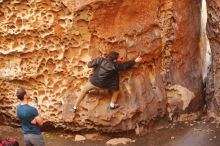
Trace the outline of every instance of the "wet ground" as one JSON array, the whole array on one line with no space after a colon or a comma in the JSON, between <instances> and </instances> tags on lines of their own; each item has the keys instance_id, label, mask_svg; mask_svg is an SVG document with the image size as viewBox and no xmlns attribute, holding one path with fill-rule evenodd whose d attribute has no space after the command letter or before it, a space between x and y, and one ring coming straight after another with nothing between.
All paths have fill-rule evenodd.
<instances>
[{"instance_id":1,"label":"wet ground","mask_svg":"<svg viewBox=\"0 0 220 146\"><path fill-rule=\"evenodd\" d=\"M166 127L147 133L141 136L135 136L132 134L125 133L122 135L110 135L99 138L103 140L87 140L83 142L75 142L74 139L75 135L66 134L62 134L43 132L44 137L46 142L46 146L75 146L73 145L82 146L104 146L109 139L116 137L121 137L130 138L136 142L127 144L125 145L130 146L220 146L220 125L215 123L208 123L200 121L195 121L193 122L175 123L167 125ZM6 126L0 126L0 138L2 139L10 137L18 138L20 144L23 146L23 136L20 128L14 128Z\"/></svg>"}]
</instances>

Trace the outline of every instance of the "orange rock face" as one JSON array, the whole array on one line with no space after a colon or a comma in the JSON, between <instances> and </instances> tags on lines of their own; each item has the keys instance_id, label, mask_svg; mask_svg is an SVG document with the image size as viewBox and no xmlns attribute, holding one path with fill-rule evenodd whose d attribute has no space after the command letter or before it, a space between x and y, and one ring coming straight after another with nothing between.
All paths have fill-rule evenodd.
<instances>
[{"instance_id":1,"label":"orange rock face","mask_svg":"<svg viewBox=\"0 0 220 146\"><path fill-rule=\"evenodd\" d=\"M16 118L15 106L19 103L15 96L15 91L18 87L23 86L27 88L32 97L37 96L41 105L42 115L46 119L46 123L53 126L71 130L83 130L94 129L107 132L125 131L135 129L136 125L148 125L150 121L165 117L169 115L171 119L175 116L179 117L183 114L188 119L186 115L200 110L204 103L202 96L202 72L200 55L199 51L200 21L200 0L163 0L85 0L27 1L19 1L2 1L0 8L0 32L1 36L0 41L0 81L1 97L0 102L1 114L3 121ZM120 91L118 102L121 106L118 110L108 110L111 94L107 91L92 91L85 98L81 104L76 114L71 113L71 108L82 88L87 81L90 71L85 64L93 58L104 55L111 50L120 52L120 61L124 61L132 59L142 54L144 62L125 72L121 72Z\"/></svg>"},{"instance_id":2,"label":"orange rock face","mask_svg":"<svg viewBox=\"0 0 220 146\"><path fill-rule=\"evenodd\" d=\"M219 74L220 74L219 67L220 63L219 56L219 49L220 45L219 40L219 27L220 29L219 20L220 20L219 16L220 12L219 10L220 6L220 2L217 0L209 0L207 1L208 15L208 24L207 28L209 41L210 41L210 45L212 52L212 62L210 71L209 75L207 79L206 91L207 95L206 98L209 112L210 116L215 116L219 117L220 115L220 111L219 109L220 105L219 100L220 102L219 92L220 94L219 86L220 88L219 79L220 79Z\"/></svg>"}]
</instances>

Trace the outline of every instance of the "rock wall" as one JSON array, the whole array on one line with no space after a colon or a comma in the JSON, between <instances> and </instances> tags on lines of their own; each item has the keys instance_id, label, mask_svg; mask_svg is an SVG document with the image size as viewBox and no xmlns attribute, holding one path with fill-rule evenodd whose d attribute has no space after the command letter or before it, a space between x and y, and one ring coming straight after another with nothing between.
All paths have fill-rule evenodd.
<instances>
[{"instance_id":1,"label":"rock wall","mask_svg":"<svg viewBox=\"0 0 220 146\"><path fill-rule=\"evenodd\" d=\"M219 39L220 40L219 36L220 36L219 30L220 28L219 22L220 18L220 10L219 12L220 6L220 2L217 0L207 0L208 14L208 21L207 28L208 36L212 53L212 62L208 78L207 79L206 91L207 95L206 98L209 114L210 116L219 117L220 115L220 99L219 94L220 96L220 89L219 91L220 85L220 83L218 82L220 78L219 73L220 75L219 65L220 67L219 53L220 53L219 49L220 45Z\"/></svg>"},{"instance_id":2,"label":"rock wall","mask_svg":"<svg viewBox=\"0 0 220 146\"><path fill-rule=\"evenodd\" d=\"M203 69L203 81L205 84L207 77L208 73L210 69L211 61L211 50L209 41L207 35L207 29L206 31L207 27L207 4L206 0L202 0L201 17L201 27L200 44L201 56L203 59L202 63Z\"/></svg>"},{"instance_id":3,"label":"rock wall","mask_svg":"<svg viewBox=\"0 0 220 146\"><path fill-rule=\"evenodd\" d=\"M168 114L172 120L175 116L180 120L190 119L192 113L200 111L204 104L203 97L202 70L199 49L200 23L200 0L180 0L95 0L40 0L36 1L30 0L3 0L0 4L0 79L0 108L1 114L0 119L6 123L16 121L15 107L19 102L15 96L16 89L21 86L27 88L31 97L37 96L41 105L42 115L45 119L47 125L75 131L80 130L98 130L107 132L124 131L134 129L136 125L146 125L159 118L165 118ZM132 59L139 55L143 56L144 62L121 74L121 80L120 95L118 101L121 105L120 109L112 110L108 109L111 94L107 91L93 91L88 94L81 104L77 114L71 113L71 107L86 82L91 71L87 68L86 63L93 58L108 53L111 49L120 52L120 62ZM185 115L182 119L180 115Z\"/></svg>"}]
</instances>

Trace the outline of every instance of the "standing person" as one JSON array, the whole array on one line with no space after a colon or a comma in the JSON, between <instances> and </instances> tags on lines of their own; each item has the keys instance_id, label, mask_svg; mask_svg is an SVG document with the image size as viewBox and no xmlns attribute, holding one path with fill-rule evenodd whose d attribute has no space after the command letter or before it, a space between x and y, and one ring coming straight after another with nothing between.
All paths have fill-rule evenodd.
<instances>
[{"instance_id":1,"label":"standing person","mask_svg":"<svg viewBox=\"0 0 220 146\"><path fill-rule=\"evenodd\" d=\"M25 146L45 146L45 143L39 127L39 126L43 125L43 119L39 114L38 110L36 108L29 105L28 102L30 98L24 88L19 88L16 93L17 98L20 99L21 103L17 106L17 115L21 123L22 129L24 134L24 138Z\"/></svg>"},{"instance_id":2,"label":"standing person","mask_svg":"<svg viewBox=\"0 0 220 146\"><path fill-rule=\"evenodd\" d=\"M142 58L140 56L133 60L128 61L122 64L117 64L116 61L119 57L119 53L112 51L111 51L106 58L99 57L89 62L88 65L89 68L94 68L94 73L90 76L89 80L82 90L79 97L77 99L75 104L72 109L73 112L76 112L78 106L83 99L87 92L93 89L109 89L112 93L111 101L109 105L110 109L115 109L120 107L120 105L116 103L119 92L119 71L121 71L126 70L130 68L136 63L137 63L141 62Z\"/></svg>"}]
</instances>

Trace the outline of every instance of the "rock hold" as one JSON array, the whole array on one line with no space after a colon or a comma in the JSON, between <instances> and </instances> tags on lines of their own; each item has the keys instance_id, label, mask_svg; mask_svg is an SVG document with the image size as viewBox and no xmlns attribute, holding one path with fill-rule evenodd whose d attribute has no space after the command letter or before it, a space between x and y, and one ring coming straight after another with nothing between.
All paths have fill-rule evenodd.
<instances>
[{"instance_id":1,"label":"rock hold","mask_svg":"<svg viewBox=\"0 0 220 146\"><path fill-rule=\"evenodd\" d=\"M129 143L135 142L136 141L129 138L115 138L113 139L112 139L106 142L106 145L115 145L124 144L125 145Z\"/></svg>"},{"instance_id":2,"label":"rock hold","mask_svg":"<svg viewBox=\"0 0 220 146\"><path fill-rule=\"evenodd\" d=\"M75 141L83 141L87 139L83 136L81 135L76 135L75 137Z\"/></svg>"}]
</instances>

